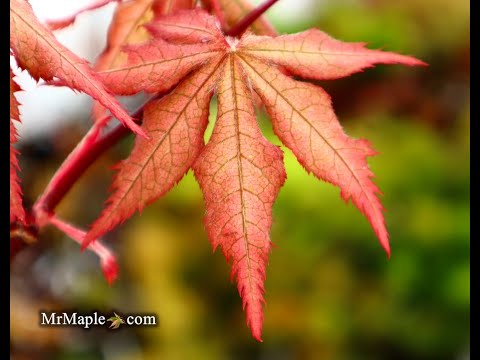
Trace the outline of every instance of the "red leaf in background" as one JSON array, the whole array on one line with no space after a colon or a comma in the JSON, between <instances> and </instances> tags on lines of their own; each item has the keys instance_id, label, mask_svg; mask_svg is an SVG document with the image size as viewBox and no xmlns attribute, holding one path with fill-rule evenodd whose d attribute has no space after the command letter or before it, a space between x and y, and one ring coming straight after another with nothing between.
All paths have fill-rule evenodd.
<instances>
[{"instance_id":1,"label":"red leaf in background","mask_svg":"<svg viewBox=\"0 0 480 360\"><path fill-rule=\"evenodd\" d=\"M34 15L31 7L26 0L11 0L10 15L11 30L10 35L10 45L19 66L27 70L37 81L40 77L46 80L51 80L55 77L61 79L66 86L86 93L106 107L119 121L136 133L143 134L140 128L105 87L98 76L89 66L87 62L76 55L59 43L51 31L43 26Z\"/></svg>"},{"instance_id":2,"label":"red leaf in background","mask_svg":"<svg viewBox=\"0 0 480 360\"><path fill-rule=\"evenodd\" d=\"M159 16L169 14L180 9L188 9L193 7L193 0L131 0L119 3L116 9L108 31L106 47L95 63L95 69L98 71L104 71L112 69L122 62L121 52L122 46L135 44L143 42L151 38L150 35L142 25L152 20L154 16ZM100 103L94 103L93 110L93 117L96 122L105 115L105 109Z\"/></svg>"},{"instance_id":3,"label":"red leaf in background","mask_svg":"<svg viewBox=\"0 0 480 360\"><path fill-rule=\"evenodd\" d=\"M145 25L148 29L155 37L159 37L169 42L184 44L194 44L212 42L218 40L219 25L216 18L209 15L198 7L197 9L189 11L187 10L179 11L174 14L160 17L152 23Z\"/></svg>"},{"instance_id":4,"label":"red leaf in background","mask_svg":"<svg viewBox=\"0 0 480 360\"><path fill-rule=\"evenodd\" d=\"M155 0L134 0L119 3L116 9L108 31L106 47L95 63L95 68L98 72L110 69L115 66L118 60L122 46L130 44L140 43L150 38L149 34L142 26L153 18L153 13L152 6Z\"/></svg>"}]
</instances>

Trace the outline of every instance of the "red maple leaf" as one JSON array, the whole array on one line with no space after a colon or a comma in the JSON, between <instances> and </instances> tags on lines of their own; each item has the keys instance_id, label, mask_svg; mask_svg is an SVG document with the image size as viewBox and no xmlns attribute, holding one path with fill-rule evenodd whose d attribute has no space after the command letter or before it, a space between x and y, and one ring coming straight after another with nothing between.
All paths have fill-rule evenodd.
<instances>
[{"instance_id":1,"label":"red maple leaf","mask_svg":"<svg viewBox=\"0 0 480 360\"><path fill-rule=\"evenodd\" d=\"M246 34L239 39L223 36L215 19L199 9L157 19L147 27L155 39L143 44L124 47L127 58L121 65L102 73L104 83L116 94L132 94L142 91L153 93L171 92L160 99L153 100L145 107L142 128L149 138L137 137L131 156L119 164L107 206L92 226L84 241L86 246L170 190L191 168L200 184L206 203L206 228L213 247L220 246L225 256L232 264L232 277L236 277L238 288L253 336L260 341L263 316L263 298L266 263L271 244L269 234L272 221L272 206L285 179L282 151L263 137L256 121L252 100L255 93L265 105L276 135L295 155L306 171L339 187L344 201L351 200L368 219L386 252L390 252L382 205L377 197L379 190L372 180L373 174L368 167L367 157L376 154L367 141L354 139L346 135L336 117L328 94L319 86L295 80L291 76L309 79L326 80L344 77L379 63L391 64L420 65L424 63L412 57L365 48L364 44L341 42L316 29L297 34L274 37ZM207 125L210 99L215 91L218 98L218 115L210 141L204 146L204 132Z\"/></svg>"},{"instance_id":2,"label":"red maple leaf","mask_svg":"<svg viewBox=\"0 0 480 360\"><path fill-rule=\"evenodd\" d=\"M10 46L17 62L20 67L27 70L31 76L37 80L41 78L45 80L60 79L66 86L86 93L106 107L118 120L135 132L144 135L143 132L104 85L98 76L90 67L87 62L76 55L59 43L51 31L40 23L35 16L29 3L24 0L10 0L10 22L11 26L10 39Z\"/></svg>"}]
</instances>

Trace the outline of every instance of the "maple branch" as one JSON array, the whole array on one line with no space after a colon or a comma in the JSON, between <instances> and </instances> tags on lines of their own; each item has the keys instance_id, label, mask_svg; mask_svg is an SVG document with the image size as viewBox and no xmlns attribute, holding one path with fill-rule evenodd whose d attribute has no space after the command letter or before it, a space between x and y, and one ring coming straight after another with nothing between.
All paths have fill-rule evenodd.
<instances>
[{"instance_id":1,"label":"maple branch","mask_svg":"<svg viewBox=\"0 0 480 360\"><path fill-rule=\"evenodd\" d=\"M255 8L249 13L241 20L228 31L227 30L226 35L233 37L237 37L243 34L253 22L254 22L262 15L273 5L279 0L266 0L265 2L259 5Z\"/></svg>"},{"instance_id":2,"label":"maple branch","mask_svg":"<svg viewBox=\"0 0 480 360\"><path fill-rule=\"evenodd\" d=\"M132 132L121 124L120 124L108 133L102 136L98 136L99 132L99 127L94 125L65 160L54 175L45 189L42 195L38 198L33 207L33 212L35 221L40 228L48 223L54 209L81 176L97 158L123 138ZM141 122L144 106L153 99L149 99L136 110L132 116L139 123ZM162 94L154 98L162 96Z\"/></svg>"},{"instance_id":3,"label":"maple branch","mask_svg":"<svg viewBox=\"0 0 480 360\"><path fill-rule=\"evenodd\" d=\"M102 154L122 138L129 133L128 129L121 125L119 125L109 133L101 137L96 140L91 138L99 131L94 127L88 132L84 138L70 154L57 171L41 196L39 197L34 205L33 210L36 221L40 227L44 226L50 215L61 200L87 168Z\"/></svg>"}]
</instances>

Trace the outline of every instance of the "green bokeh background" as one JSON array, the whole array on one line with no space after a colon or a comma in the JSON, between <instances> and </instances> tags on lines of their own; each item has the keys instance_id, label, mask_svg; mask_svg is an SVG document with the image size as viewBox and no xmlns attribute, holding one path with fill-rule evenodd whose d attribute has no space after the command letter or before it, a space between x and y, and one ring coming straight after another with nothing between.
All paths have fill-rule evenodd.
<instances>
[{"instance_id":1,"label":"green bokeh background","mask_svg":"<svg viewBox=\"0 0 480 360\"><path fill-rule=\"evenodd\" d=\"M204 208L200 189L190 172L172 192L107 236L106 241L118 254L121 267L120 279L110 288L103 279L95 255L78 252L78 246L53 229L46 229L38 243L20 254L12 265L11 305L12 353L13 359L146 359L469 359L470 329L470 150L470 79L469 2L464 0L346 1L320 1L311 10L307 20L285 22L281 14L271 17L280 32L297 32L315 26L344 41L367 41L369 46L413 55L429 63L429 68L406 68L398 66L380 66L338 81L318 83L332 95L334 107L348 135L369 139L380 154L369 161L382 192L393 257L388 261L367 221L352 204L344 205L338 189L307 174L284 146L287 180L273 209L274 221L271 237L275 245L267 269L265 317L262 344L251 339L235 284L230 282L229 267L220 251L213 253L202 223ZM60 129L50 138L20 146L26 201L33 202L63 159L83 135L85 121L76 126ZM98 161L59 206L59 215L85 227L99 214L112 173L107 168L125 156L133 141L127 139ZM154 328L121 327L118 331L38 328L38 309L67 309L157 313L159 324ZM264 113L259 110L259 122L267 138L280 146ZM213 101L210 120L213 125L216 112Z\"/></svg>"}]
</instances>

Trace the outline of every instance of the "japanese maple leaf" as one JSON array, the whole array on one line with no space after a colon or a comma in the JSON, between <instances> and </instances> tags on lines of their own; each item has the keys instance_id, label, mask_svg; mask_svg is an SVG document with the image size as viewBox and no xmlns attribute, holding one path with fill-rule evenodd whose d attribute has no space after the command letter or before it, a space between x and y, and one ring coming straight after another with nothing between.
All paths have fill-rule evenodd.
<instances>
[{"instance_id":1,"label":"japanese maple leaf","mask_svg":"<svg viewBox=\"0 0 480 360\"><path fill-rule=\"evenodd\" d=\"M285 146L290 148L304 168L319 178L338 186L345 201L351 200L368 219L386 252L390 252L382 205L378 199L379 190L372 180L373 175L368 167L367 157L376 154L367 141L354 139L346 135L336 117L328 94L319 86L295 80L290 76L318 80L338 79L360 71L377 63L419 65L424 63L412 57L365 48L363 44L341 42L316 29L296 34L273 37L246 34L239 39L224 36L213 18L198 9L166 17L147 26L156 37L148 43L123 48L128 57L121 66L103 73L103 81L117 94L133 94L143 90L156 94L173 88L166 96L152 101L145 107L142 127L149 139L137 137L131 155L119 164L107 205L86 236L84 247L170 190L192 168L204 195L206 209L205 226L214 249L220 246L226 258L232 265L232 276L236 281L253 337L260 341L263 317L262 307L267 258L271 247L269 234L272 222L272 206L286 178L282 151L264 138L256 121L252 99L254 92L260 97L273 124L273 129ZM208 119L209 103L215 91L218 98L218 113L213 132L208 144L204 147L204 133Z\"/></svg>"},{"instance_id":2,"label":"japanese maple leaf","mask_svg":"<svg viewBox=\"0 0 480 360\"><path fill-rule=\"evenodd\" d=\"M25 0L10 0L10 22L11 26L10 39L10 45L19 66L28 71L31 76L37 80L41 77L45 80L59 79L69 87L86 93L106 107L119 121L136 133L143 134L141 129L131 118L101 81L98 76L89 66L87 62L73 53L58 42L51 31L42 25L35 16L29 3Z\"/></svg>"},{"instance_id":3,"label":"japanese maple leaf","mask_svg":"<svg viewBox=\"0 0 480 360\"><path fill-rule=\"evenodd\" d=\"M14 75L10 69L10 222L12 223L17 220L25 223L25 212L22 203L22 193L19 182L17 171L19 168L17 157L18 151L12 146L17 140L17 132L13 120L20 121L20 116L18 107L19 103L15 97L14 93L22 89L13 80Z\"/></svg>"}]
</instances>

